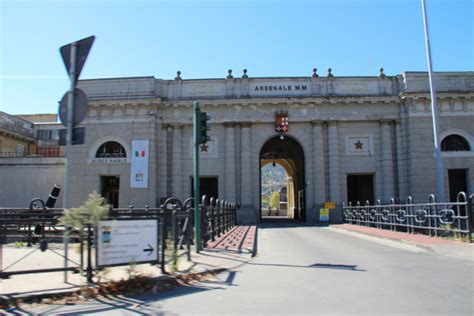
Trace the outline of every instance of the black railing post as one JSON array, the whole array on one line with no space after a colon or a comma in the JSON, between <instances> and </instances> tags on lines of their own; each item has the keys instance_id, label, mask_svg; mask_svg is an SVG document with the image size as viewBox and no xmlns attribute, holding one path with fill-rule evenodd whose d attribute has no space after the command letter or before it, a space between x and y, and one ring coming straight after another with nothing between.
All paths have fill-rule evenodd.
<instances>
[{"instance_id":1,"label":"black railing post","mask_svg":"<svg viewBox=\"0 0 474 316\"><path fill-rule=\"evenodd\" d=\"M216 233L216 226L214 220L215 216L215 212L213 207L214 203L214 197L211 197L210 200L209 210L208 211L209 217L208 223L209 237L211 241L215 241Z\"/></svg>"},{"instance_id":2,"label":"black railing post","mask_svg":"<svg viewBox=\"0 0 474 316\"><path fill-rule=\"evenodd\" d=\"M161 264L160 269L161 267L161 273L165 274L166 273L165 264L166 264L165 259L166 239L166 214L165 209L161 209L160 213L159 214L161 218L160 224L161 228L160 231L161 251L160 256L161 254Z\"/></svg>"},{"instance_id":3,"label":"black railing post","mask_svg":"<svg viewBox=\"0 0 474 316\"><path fill-rule=\"evenodd\" d=\"M209 220L208 207L206 206L207 202L207 197L203 195L202 199L202 203L199 207L201 216L201 244L203 247L207 245L208 240L207 238L208 234L205 232L207 232L208 222Z\"/></svg>"},{"instance_id":4,"label":"black railing post","mask_svg":"<svg viewBox=\"0 0 474 316\"><path fill-rule=\"evenodd\" d=\"M87 238L87 265L86 276L88 284L93 282L92 277L92 260L91 256L92 240L92 229L91 224L87 224L87 231L88 229Z\"/></svg>"},{"instance_id":5,"label":"black railing post","mask_svg":"<svg viewBox=\"0 0 474 316\"><path fill-rule=\"evenodd\" d=\"M172 231L173 245L173 252L175 256L177 252L178 241L177 234L178 229L177 225L178 225L177 213L175 208L174 208L171 213L171 220L172 228L171 226Z\"/></svg>"},{"instance_id":6,"label":"black railing post","mask_svg":"<svg viewBox=\"0 0 474 316\"><path fill-rule=\"evenodd\" d=\"M84 236L82 230L80 233L80 261L81 273L83 273L84 267Z\"/></svg>"},{"instance_id":7,"label":"black railing post","mask_svg":"<svg viewBox=\"0 0 474 316\"><path fill-rule=\"evenodd\" d=\"M219 237L221 234L220 220L220 216L219 199L217 199L214 204L213 208L214 210L215 222L215 226L214 228L216 232L216 236Z\"/></svg>"},{"instance_id":8,"label":"black railing post","mask_svg":"<svg viewBox=\"0 0 474 316\"><path fill-rule=\"evenodd\" d=\"M192 228L193 226L191 224L193 215L190 209L187 209L186 212L186 218L185 223L186 227L185 228L186 238L187 256L187 260L190 261L191 259L191 244L192 232Z\"/></svg>"},{"instance_id":9,"label":"black railing post","mask_svg":"<svg viewBox=\"0 0 474 316\"><path fill-rule=\"evenodd\" d=\"M472 211L473 213L474 194L471 194L467 202L467 221L468 235L468 239L470 243L472 243L472 239L473 221L473 216Z\"/></svg>"}]
</instances>

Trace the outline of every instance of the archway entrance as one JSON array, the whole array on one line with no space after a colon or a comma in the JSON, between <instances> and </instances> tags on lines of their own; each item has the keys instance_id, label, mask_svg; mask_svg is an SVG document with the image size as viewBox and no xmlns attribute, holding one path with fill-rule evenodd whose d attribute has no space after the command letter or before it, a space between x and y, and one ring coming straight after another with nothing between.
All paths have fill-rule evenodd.
<instances>
[{"instance_id":1,"label":"archway entrance","mask_svg":"<svg viewBox=\"0 0 474 316\"><path fill-rule=\"evenodd\" d=\"M263 146L260 152L260 221L277 216L295 220L299 220L306 221L305 202L304 153L300 144L292 138L288 136L275 136L266 142ZM273 192L279 192L279 202L270 204L270 199ZM278 179L269 180L272 176L272 172L277 174ZM286 175L286 179L282 179L283 170ZM269 185L270 180L273 185Z\"/></svg>"}]
</instances>

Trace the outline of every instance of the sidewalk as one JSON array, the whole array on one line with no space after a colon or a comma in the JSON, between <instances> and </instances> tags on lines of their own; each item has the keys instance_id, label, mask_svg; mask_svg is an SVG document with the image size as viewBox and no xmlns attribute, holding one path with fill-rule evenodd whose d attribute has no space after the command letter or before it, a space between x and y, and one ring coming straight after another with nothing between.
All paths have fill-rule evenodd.
<instances>
[{"instance_id":1,"label":"sidewalk","mask_svg":"<svg viewBox=\"0 0 474 316\"><path fill-rule=\"evenodd\" d=\"M418 234L411 234L363 226L347 224L342 224L338 225L331 225L330 228L336 231L349 233L356 237L363 237L365 236L372 239L372 240L387 241L404 245L437 254L442 256L474 262L474 243L470 243L445 239L440 237L434 237Z\"/></svg>"},{"instance_id":2,"label":"sidewalk","mask_svg":"<svg viewBox=\"0 0 474 316\"><path fill-rule=\"evenodd\" d=\"M100 281L118 281L129 278L131 274L137 274L160 280L173 278L179 276L217 273L235 268L250 261L255 251L256 226L236 226L199 253L192 251L191 256L191 261L187 261L184 252L178 260L177 271L172 274L160 274L160 266L145 264L138 264L130 270L131 266L111 267L99 273ZM13 275L10 279L0 280L0 300L25 299L38 299L56 296L66 296L77 292L87 286L85 278L79 274L71 272L67 273L68 282L64 283L64 272L54 272L50 273L42 273L18 275ZM35 249L38 245L28 248L17 248L13 245L4 246L3 253L3 268L6 268L25 256L27 257L7 270L42 269L64 267L64 258L59 255L61 244L57 244L55 249L54 244L45 253ZM69 249L69 259L79 263L79 255L72 245ZM168 263L166 267L167 273L172 272L173 267ZM73 262L68 265L73 267Z\"/></svg>"}]
</instances>

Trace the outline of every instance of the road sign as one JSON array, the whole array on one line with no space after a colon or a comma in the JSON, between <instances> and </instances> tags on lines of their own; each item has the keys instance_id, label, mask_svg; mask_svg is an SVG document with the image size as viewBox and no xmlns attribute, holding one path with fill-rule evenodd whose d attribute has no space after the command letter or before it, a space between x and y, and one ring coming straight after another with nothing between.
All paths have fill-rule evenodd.
<instances>
[{"instance_id":1,"label":"road sign","mask_svg":"<svg viewBox=\"0 0 474 316\"><path fill-rule=\"evenodd\" d=\"M73 124L74 126L80 124L85 117L88 107L88 102L86 94L80 89L76 87L74 94L74 107ZM68 100L68 96L69 92L66 92L62 98L60 104L58 113L61 121L63 125L67 127L67 122Z\"/></svg>"},{"instance_id":2,"label":"road sign","mask_svg":"<svg viewBox=\"0 0 474 316\"><path fill-rule=\"evenodd\" d=\"M77 53L74 82L76 83L78 79L84 65L89 52L93 43L95 39L95 36L91 36L80 40L76 42L77 44ZM71 63L70 57L71 55L71 48L74 43L69 44L65 45L60 48L60 52L64 62L67 72L70 73Z\"/></svg>"},{"instance_id":3,"label":"road sign","mask_svg":"<svg viewBox=\"0 0 474 316\"><path fill-rule=\"evenodd\" d=\"M100 221L98 225L97 246L97 262L98 266L122 265L132 263L149 262L158 261L158 220L109 220L107 221Z\"/></svg>"}]
</instances>

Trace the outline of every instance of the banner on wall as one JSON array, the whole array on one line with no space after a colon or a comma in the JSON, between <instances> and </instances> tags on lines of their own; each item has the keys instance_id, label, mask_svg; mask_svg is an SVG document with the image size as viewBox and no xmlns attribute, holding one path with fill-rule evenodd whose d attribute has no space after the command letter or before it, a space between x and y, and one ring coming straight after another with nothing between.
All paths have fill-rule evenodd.
<instances>
[{"instance_id":1,"label":"banner on wall","mask_svg":"<svg viewBox=\"0 0 474 316\"><path fill-rule=\"evenodd\" d=\"M132 140L131 174L130 181L130 188L148 188L148 172L149 150L149 140Z\"/></svg>"}]
</instances>

